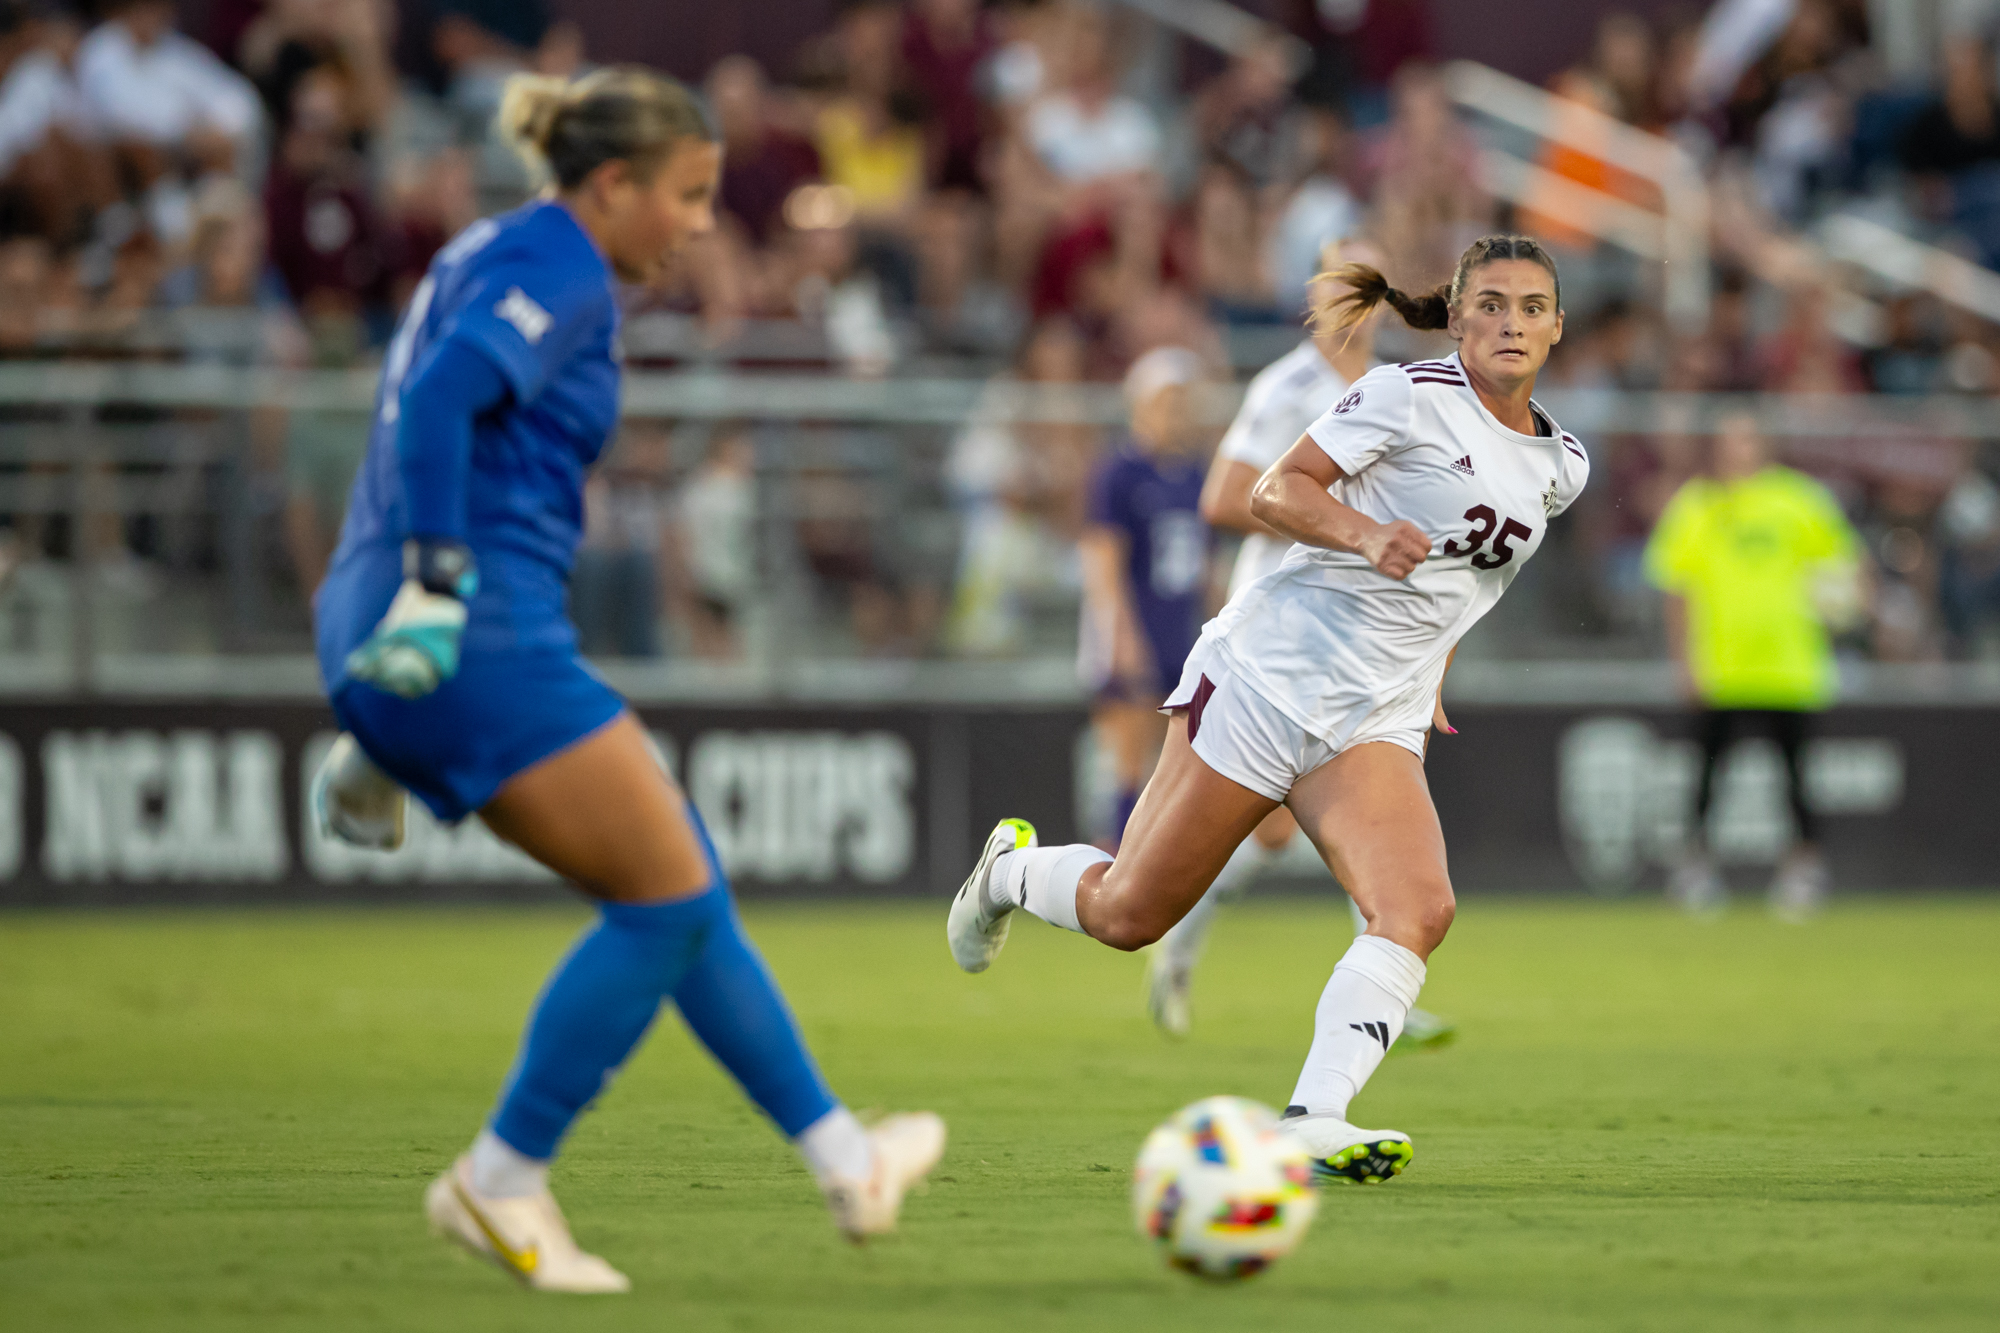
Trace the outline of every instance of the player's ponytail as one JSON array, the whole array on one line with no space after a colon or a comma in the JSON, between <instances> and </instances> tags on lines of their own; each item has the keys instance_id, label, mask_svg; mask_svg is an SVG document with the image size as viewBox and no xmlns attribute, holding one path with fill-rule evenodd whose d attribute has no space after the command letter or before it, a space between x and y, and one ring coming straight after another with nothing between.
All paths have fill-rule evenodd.
<instances>
[{"instance_id":1,"label":"player's ponytail","mask_svg":"<svg viewBox=\"0 0 2000 1333\"><path fill-rule=\"evenodd\" d=\"M1366 318L1377 306L1386 303L1400 315L1408 326L1417 329L1442 329L1447 326L1449 311L1449 287L1441 286L1431 292L1413 296L1391 287L1381 271L1369 265L1350 261L1317 275L1314 282L1340 285L1347 290L1314 304L1310 319L1316 330L1336 332L1351 328Z\"/></svg>"},{"instance_id":2,"label":"player's ponytail","mask_svg":"<svg viewBox=\"0 0 2000 1333\"><path fill-rule=\"evenodd\" d=\"M715 142L718 136L695 94L673 79L634 65L603 68L575 81L518 73L507 80L497 117L499 132L536 173L547 173L562 190L574 188L605 162L628 160L639 177L649 177L682 141Z\"/></svg>"},{"instance_id":3,"label":"player's ponytail","mask_svg":"<svg viewBox=\"0 0 2000 1333\"><path fill-rule=\"evenodd\" d=\"M1479 238L1460 256L1451 281L1427 293L1413 296L1391 287L1378 269L1359 263L1342 264L1316 276L1314 281L1341 285L1348 289L1315 304L1310 316L1313 326L1320 331L1339 331L1356 325L1380 304L1389 304L1413 329L1432 330L1447 328L1450 311L1462 297L1473 272L1486 263L1515 259L1526 260L1542 266L1553 280L1555 301L1560 308L1560 279L1554 259L1538 241L1524 235L1500 234Z\"/></svg>"}]
</instances>

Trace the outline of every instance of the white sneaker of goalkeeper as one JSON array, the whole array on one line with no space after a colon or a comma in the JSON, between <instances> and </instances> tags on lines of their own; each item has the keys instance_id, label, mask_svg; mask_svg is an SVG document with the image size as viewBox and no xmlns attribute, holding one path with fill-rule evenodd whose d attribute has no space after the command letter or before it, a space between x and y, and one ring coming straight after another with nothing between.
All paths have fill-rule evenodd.
<instances>
[{"instance_id":1,"label":"white sneaker of goalkeeper","mask_svg":"<svg viewBox=\"0 0 2000 1333\"><path fill-rule=\"evenodd\" d=\"M489 1260L535 1290L579 1294L623 1293L630 1290L630 1280L605 1260L580 1250L548 1188L515 1197L495 1197L482 1193L474 1183L472 1153L466 1153L429 1186L424 1205L432 1231ZM941 1157L947 1137L943 1121L933 1113L917 1112L891 1115L867 1130L871 1167L865 1179L830 1174L819 1182L836 1227L856 1243L894 1230L905 1195L925 1177Z\"/></svg>"},{"instance_id":2,"label":"white sneaker of goalkeeper","mask_svg":"<svg viewBox=\"0 0 2000 1333\"><path fill-rule=\"evenodd\" d=\"M836 1226L848 1238L858 1243L869 1237L894 1231L905 1194L920 1183L941 1158L946 1142L946 1128L941 1118L927 1111L890 1115L867 1129L872 1155L872 1169L866 1180L833 1175L819 1182Z\"/></svg>"},{"instance_id":3,"label":"white sneaker of goalkeeper","mask_svg":"<svg viewBox=\"0 0 2000 1333\"><path fill-rule=\"evenodd\" d=\"M517 1198L494 1198L482 1195L473 1187L470 1154L462 1156L427 1189L425 1207L432 1231L497 1264L532 1289L577 1294L623 1293L630 1289L630 1281L602 1258L580 1251L552 1194L547 1189Z\"/></svg>"}]
</instances>

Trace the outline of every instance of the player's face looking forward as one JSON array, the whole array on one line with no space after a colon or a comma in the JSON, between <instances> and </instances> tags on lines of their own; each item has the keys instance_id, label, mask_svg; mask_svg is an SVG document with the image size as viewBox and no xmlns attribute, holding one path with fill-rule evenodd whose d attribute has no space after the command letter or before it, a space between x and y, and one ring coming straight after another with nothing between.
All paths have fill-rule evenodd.
<instances>
[{"instance_id":1,"label":"player's face looking forward","mask_svg":"<svg viewBox=\"0 0 2000 1333\"><path fill-rule=\"evenodd\" d=\"M1563 332L1563 315L1555 300L1553 275L1540 264L1524 259L1502 259L1483 264L1470 273L1462 296L1449 315L1448 333L1458 344L1460 358L1483 397L1524 398Z\"/></svg>"},{"instance_id":2,"label":"player's face looking forward","mask_svg":"<svg viewBox=\"0 0 2000 1333\"><path fill-rule=\"evenodd\" d=\"M627 159L605 162L570 192L566 201L596 241L619 278L632 284L657 281L674 255L695 238L715 229L714 209L722 158L722 146L689 138L678 143L649 176Z\"/></svg>"}]
</instances>

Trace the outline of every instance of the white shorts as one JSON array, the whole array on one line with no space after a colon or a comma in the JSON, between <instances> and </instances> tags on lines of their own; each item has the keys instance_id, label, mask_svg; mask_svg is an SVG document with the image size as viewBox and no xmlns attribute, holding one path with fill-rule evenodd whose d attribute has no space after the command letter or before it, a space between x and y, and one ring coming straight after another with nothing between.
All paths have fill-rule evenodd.
<instances>
[{"instance_id":1,"label":"white shorts","mask_svg":"<svg viewBox=\"0 0 2000 1333\"><path fill-rule=\"evenodd\" d=\"M1162 713L1187 709L1190 747L1212 770L1274 801L1283 802L1297 781L1348 748L1377 741L1397 744L1423 758L1432 715L1432 701L1425 701L1420 720L1411 706L1390 706L1364 717L1340 748L1307 731L1281 711L1231 668L1226 658L1204 639L1190 656L1180 681L1161 708Z\"/></svg>"}]
</instances>

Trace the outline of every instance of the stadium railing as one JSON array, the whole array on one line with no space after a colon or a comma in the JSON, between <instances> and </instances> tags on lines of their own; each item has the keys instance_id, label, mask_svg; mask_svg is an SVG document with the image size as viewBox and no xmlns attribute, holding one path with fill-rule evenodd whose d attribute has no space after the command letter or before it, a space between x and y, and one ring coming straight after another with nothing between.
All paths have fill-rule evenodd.
<instances>
[{"instance_id":1,"label":"stadium railing","mask_svg":"<svg viewBox=\"0 0 2000 1333\"><path fill-rule=\"evenodd\" d=\"M1710 293L1712 223L1720 200L1696 160L1672 140L1639 130L1597 110L1558 96L1477 62L1459 60L1446 67L1447 85L1454 100L1482 126L1482 182L1495 196L1545 215L1657 266L1665 310L1678 327L1695 331L1706 324ZM1938 246L1928 244L1848 208L1837 208L1821 220L1809 235L1759 235L1749 249L1751 266L1799 273L1810 267L1844 279L1843 318L1857 328L1880 327L1873 285L1921 291L1987 320L2000 320L2000 275ZM1548 169L1534 159L1550 143L1583 154L1656 188L1661 204L1655 209ZM1735 226L1752 225L1750 218L1738 216Z\"/></svg>"},{"instance_id":2,"label":"stadium railing","mask_svg":"<svg viewBox=\"0 0 2000 1333\"><path fill-rule=\"evenodd\" d=\"M1447 86L1455 102L1490 121L1528 135L1529 146L1490 135L1482 150L1483 184L1500 198L1551 216L1572 227L1661 266L1665 310L1682 329L1699 329L1707 323L1710 292L1708 185L1693 158L1671 140L1645 133L1593 108L1552 94L1477 62L1459 60L1445 67ZM1656 212L1613 193L1553 172L1532 161L1532 146L1552 142L1602 161L1657 188L1662 205Z\"/></svg>"},{"instance_id":3,"label":"stadium railing","mask_svg":"<svg viewBox=\"0 0 2000 1333\"><path fill-rule=\"evenodd\" d=\"M340 413L363 432L375 382L371 370L286 372L211 365L21 362L0 365L0 516L12 516L14 565L0 576L0 691L16 697L70 694L307 697L317 691L307 608L283 543L284 463L272 454L269 417L286 412ZM848 379L818 374L747 374L703 368L630 374L623 405L628 421L675 424L675 472L683 476L716 423L749 422L759 431L756 528L765 573L738 660L614 659L605 667L635 699L1070 702L1083 698L1073 668L1075 589L1044 590L1027 638L998 659L931 657L929 644L904 644L904 657L871 656L845 627L841 587L817 575L800 551L800 523L825 514L823 490L833 484L843 524L895 543L896 578L950 598L966 514L946 479L955 435L970 421L1111 428L1123 419L1118 390L1103 386L1036 387L974 378ZM1942 493L1978 442L2000 438L2000 404L1980 398L1778 397L1552 391L1548 405L1595 450L1601 489L1618 452L1644 436L1700 435L1723 413L1750 410L1803 466L1866 481L1888 476ZM1450 685L1455 696L1489 702L1560 697L1664 701L1672 696L1655 635L1636 629L1580 631L1571 605L1603 559L1568 527L1524 578L1492 632L1470 642ZM1849 671L1854 699L2000 699L2000 674L1988 664L1856 664ZM1235 389L1217 391L1207 410L1220 423L1238 401ZM151 562L129 561L122 542L143 528ZM27 559L30 545L75 556Z\"/></svg>"}]
</instances>

